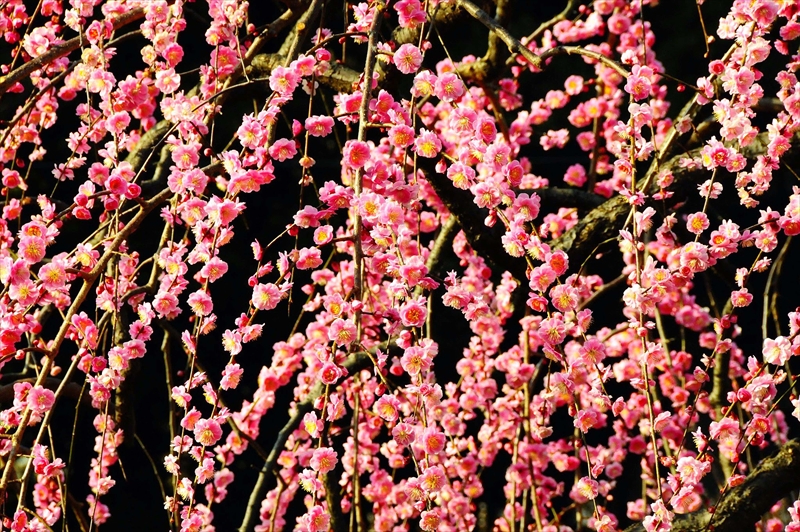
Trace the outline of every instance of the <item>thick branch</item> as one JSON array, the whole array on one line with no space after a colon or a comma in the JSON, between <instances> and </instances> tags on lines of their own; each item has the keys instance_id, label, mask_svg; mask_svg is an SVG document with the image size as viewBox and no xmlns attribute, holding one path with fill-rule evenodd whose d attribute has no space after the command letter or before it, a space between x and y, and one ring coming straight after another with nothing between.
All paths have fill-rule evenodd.
<instances>
[{"instance_id":1,"label":"thick branch","mask_svg":"<svg viewBox=\"0 0 800 532\"><path fill-rule=\"evenodd\" d=\"M315 78L318 82L329 87L338 92L352 93L361 76L361 73L338 63L332 62L329 68L324 74L316 75ZM285 57L279 54L267 54L265 53L254 56L248 69L248 74L258 78L267 78L275 67L283 65L286 61Z\"/></svg>"},{"instance_id":2,"label":"thick branch","mask_svg":"<svg viewBox=\"0 0 800 532\"><path fill-rule=\"evenodd\" d=\"M627 78L628 72L616 62L597 52L574 46L559 46L548 50L539 55L535 54L507 31L504 27L469 0L456 0L456 4L484 25L506 45L511 53L522 55L534 68L542 68L545 60L556 55L580 55L597 61L614 70L623 77Z\"/></svg>"},{"instance_id":3,"label":"thick branch","mask_svg":"<svg viewBox=\"0 0 800 532\"><path fill-rule=\"evenodd\" d=\"M67 55L80 47L83 42L87 42L81 36L77 36L61 44L51 47L48 51L25 63L4 77L0 78L0 97L16 83L28 77L34 72L42 69L47 65L58 59ZM140 7L131 10L112 20L112 24L115 31L124 26L145 16L145 9Z\"/></svg>"},{"instance_id":4,"label":"thick branch","mask_svg":"<svg viewBox=\"0 0 800 532\"><path fill-rule=\"evenodd\" d=\"M464 11L460 9L454 4L442 4L440 3L428 13L430 19L433 24L439 27L448 26L459 22L462 18L466 19ZM420 37L421 27L417 24L416 26L405 28L399 26L392 31L391 40L398 46L405 44L418 44Z\"/></svg>"},{"instance_id":5,"label":"thick branch","mask_svg":"<svg viewBox=\"0 0 800 532\"><path fill-rule=\"evenodd\" d=\"M427 179L437 194L461 227L471 247L494 267L508 271L518 280L522 281L526 280L526 265L524 260L512 257L503 248L501 241L504 230L501 223L488 228L484 222L488 211L477 206L471 192L456 188L446 176L428 168L427 161L419 159L418 163L426 170ZM543 209L550 209L554 206L565 207L599 208L602 198L594 194L578 190L553 188L546 188L532 191L540 196Z\"/></svg>"},{"instance_id":6,"label":"thick branch","mask_svg":"<svg viewBox=\"0 0 800 532\"><path fill-rule=\"evenodd\" d=\"M454 187L451 181L444 175L432 170L427 173L427 178L436 193L457 221L473 250L495 268L508 271L518 280L526 280L526 265L524 261L510 256L503 247L501 241L503 230L502 224L496 224L492 227L487 227L484 222L488 211L477 206L474 202L474 197L471 192Z\"/></svg>"},{"instance_id":7,"label":"thick branch","mask_svg":"<svg viewBox=\"0 0 800 532\"><path fill-rule=\"evenodd\" d=\"M571 266L577 267L602 243L610 238L616 238L625 225L631 210L627 200L621 196L614 196L582 219L571 229L551 243L552 249L560 249L569 253ZM710 172L703 167L693 168L680 167L679 161L686 157L699 158L700 148L691 152L674 157L659 167L659 171L671 171L674 177L673 185L669 189L674 196L657 204L670 208L685 200L692 191L696 191L698 180L706 178ZM766 153L768 142L768 133L763 131L742 153L746 158L753 159ZM790 161L800 156L800 150L797 146L800 141L800 134L796 134L793 140L793 146L784 156L783 160ZM657 190L651 179L650 187L645 192L648 197L647 204L656 204L649 196Z\"/></svg>"},{"instance_id":8,"label":"thick branch","mask_svg":"<svg viewBox=\"0 0 800 532\"><path fill-rule=\"evenodd\" d=\"M464 77L480 81L484 81L494 78L505 66L506 59L510 58L508 53L500 45L501 40L497 32L490 31L489 34L486 54L481 58L460 68L459 73ZM494 20L500 28L507 23L513 11L512 0L498 0Z\"/></svg>"},{"instance_id":9,"label":"thick branch","mask_svg":"<svg viewBox=\"0 0 800 532\"><path fill-rule=\"evenodd\" d=\"M512 35L492 17L469 0L456 0L456 5L469 13L474 18L480 22L496 35L501 41L505 43L511 53L516 54L521 54L529 63L538 68L542 65L542 58L531 51Z\"/></svg>"},{"instance_id":10,"label":"thick branch","mask_svg":"<svg viewBox=\"0 0 800 532\"><path fill-rule=\"evenodd\" d=\"M728 491L716 508L709 522L709 514L705 509L685 516L677 516L673 523L672 532L700 532L704 531L725 532L739 532L745 530L754 530L755 525L774 504L794 490L800 489L800 440L792 440L787 444L774 456L762 461L748 476L744 483ZM642 532L645 528L639 523L628 528L625 532Z\"/></svg>"}]
</instances>

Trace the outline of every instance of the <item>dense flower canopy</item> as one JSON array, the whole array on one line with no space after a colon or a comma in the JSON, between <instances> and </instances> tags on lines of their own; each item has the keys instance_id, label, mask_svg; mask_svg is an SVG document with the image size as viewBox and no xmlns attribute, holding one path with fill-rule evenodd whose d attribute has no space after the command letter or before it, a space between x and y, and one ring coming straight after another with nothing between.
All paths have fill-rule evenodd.
<instances>
[{"instance_id":1,"label":"dense flower canopy","mask_svg":"<svg viewBox=\"0 0 800 532\"><path fill-rule=\"evenodd\" d=\"M127 478L119 449L134 437L144 449L161 484L163 522L180 531L220 530L219 513L241 507L241 531L413 530L614 531L637 521L648 532L668 530L693 517L720 531L759 521L766 530L800 531L797 435L800 404L793 391L800 351L800 308L777 288L793 236L800 233L800 178L795 171L800 141L800 10L793 0L733 0L720 20L703 19L707 6L697 0L698 30L706 44L690 59L703 67L697 80L677 80L655 53L658 42L649 18L671 8L654 0L571 0L525 37L509 31L526 0L281 1L275 18L257 25L268 9L243 0L41 0L0 2L0 169L4 198L0 230L0 368L3 527L16 531L113 528L113 494ZM130 376L152 359L163 359L166 373L146 376L167 391L168 442L152 452L125 425L126 402L139 384ZM489 39L485 56L464 55L448 45L447 27L474 22ZM762 490L746 515L727 507L769 467L788 476L786 490ZM90 413L94 434L53 435L57 421ZM288 203L294 214L254 236L246 216L263 217ZM569 162L557 170L539 163L556 152ZM436 328L458 320L465 340ZM249 300L232 312L230 289ZM82 442L92 456L77 466ZM250 111L235 100L243 93L254 105ZM258 479L242 463L258 461Z\"/></svg>"}]
</instances>

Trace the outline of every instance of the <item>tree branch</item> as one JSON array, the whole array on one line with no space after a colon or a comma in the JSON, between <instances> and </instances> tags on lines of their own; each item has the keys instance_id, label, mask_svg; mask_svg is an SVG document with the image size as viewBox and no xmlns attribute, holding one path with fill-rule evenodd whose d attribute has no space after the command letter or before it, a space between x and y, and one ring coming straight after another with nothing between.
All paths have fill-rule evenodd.
<instances>
[{"instance_id":1,"label":"tree branch","mask_svg":"<svg viewBox=\"0 0 800 532\"><path fill-rule=\"evenodd\" d=\"M500 47L501 40L497 32L490 30L488 41L487 50L484 56L473 62L464 65L458 69L460 74L466 78L473 79L479 82L483 82L495 77L505 66L506 59L509 58L509 54ZM507 23L513 9L513 0L498 0L496 8L494 20L500 28Z\"/></svg>"},{"instance_id":2,"label":"tree branch","mask_svg":"<svg viewBox=\"0 0 800 532\"><path fill-rule=\"evenodd\" d=\"M630 213L630 206L623 196L615 196L605 202L582 219L573 227L551 243L552 249L560 249L569 253L572 267L578 266L604 241L610 238L616 238L625 225ZM670 208L685 200L691 191L696 191L697 180L706 176L709 172L704 167L688 168L680 166L680 160L687 157L695 158L700 156L700 147L686 154L678 155L659 167L659 171L671 171L675 179L669 189L674 196L657 204ZM756 139L741 152L749 160L766 153L769 141L767 132L761 132ZM782 159L791 161L800 155L798 147L800 140L800 133L796 133L792 140L792 146ZM646 204L655 205L655 201L648 197L657 190L651 179L648 189L644 191L648 196Z\"/></svg>"},{"instance_id":3,"label":"tree branch","mask_svg":"<svg viewBox=\"0 0 800 532\"><path fill-rule=\"evenodd\" d=\"M53 46L46 52L32 59L19 67L4 77L0 78L0 97L9 90L15 83L27 78L34 72L42 69L47 65L81 47L82 43L87 42L81 36L77 36L61 44ZM145 16L145 8L135 8L111 21L115 31L124 26Z\"/></svg>"},{"instance_id":4,"label":"tree branch","mask_svg":"<svg viewBox=\"0 0 800 532\"><path fill-rule=\"evenodd\" d=\"M542 58L531 51L512 35L492 17L469 0L456 0L456 5L464 10L485 26L503 42L513 54L520 54L530 63L535 67L540 68L542 63Z\"/></svg>"},{"instance_id":5,"label":"tree branch","mask_svg":"<svg viewBox=\"0 0 800 532\"><path fill-rule=\"evenodd\" d=\"M89 274L83 279L83 284L71 304L64 317L61 327L49 347L49 353L44 358L43 364L36 382L36 386L42 386L49 375L56 357L71 325L71 319L92 291L96 281L104 270L106 265L117 252L120 246L141 224L148 215L164 201L173 195L169 189L165 189L149 200L143 202L135 216L118 232L114 238ZM20 421L11 439L11 447L0 483L0 501L4 498L11 476L14 461L20 449L21 443L33 411L27 406L21 414ZM47 416L51 415L54 407L48 411Z\"/></svg>"},{"instance_id":6,"label":"tree branch","mask_svg":"<svg viewBox=\"0 0 800 532\"><path fill-rule=\"evenodd\" d=\"M258 507L267 494L267 484L269 476L274 473L277 462L290 436L300 425L305 414L311 411L316 400L324 393L326 385L318 381L304 400L295 406L294 412L289 420L280 431L266 461L262 467L255 485L251 493L243 520L239 528L239 532L248 532L255 528L258 517ZM362 370L372 366L372 354L365 352L357 352L350 355L341 365L347 373L340 379L340 383ZM380 348L387 348L383 344Z\"/></svg>"},{"instance_id":7,"label":"tree branch","mask_svg":"<svg viewBox=\"0 0 800 532\"><path fill-rule=\"evenodd\" d=\"M361 76L361 73L338 63L332 62L328 70L323 74L315 76L316 80L338 92L352 93ZM269 54L265 53L254 56L247 70L248 74L252 75L258 78L267 78L275 67L282 65L286 62L286 57L279 54Z\"/></svg>"},{"instance_id":8,"label":"tree branch","mask_svg":"<svg viewBox=\"0 0 800 532\"><path fill-rule=\"evenodd\" d=\"M463 230L471 247L494 267L510 272L518 281L526 281L526 261L510 256L503 247L501 241L504 231L502 224L497 224L493 227L487 227L484 222L488 211L477 206L471 192L456 188L444 174L437 173L426 160L419 160L418 164L425 170L429 183ZM603 198L595 194L575 189L545 188L531 191L539 195L543 206L597 208L591 212L596 212Z\"/></svg>"},{"instance_id":9,"label":"tree branch","mask_svg":"<svg viewBox=\"0 0 800 532\"><path fill-rule=\"evenodd\" d=\"M704 531L725 532L739 532L743 530L753 530L755 525L774 504L794 490L800 489L800 440L792 440L780 449L776 455L764 460L752 471L743 484L729 490L717 505L713 514L709 514L705 509L689 514L677 516L672 525L671 532L700 532ZM646 529L639 523L626 529L626 532L642 532Z\"/></svg>"}]
</instances>

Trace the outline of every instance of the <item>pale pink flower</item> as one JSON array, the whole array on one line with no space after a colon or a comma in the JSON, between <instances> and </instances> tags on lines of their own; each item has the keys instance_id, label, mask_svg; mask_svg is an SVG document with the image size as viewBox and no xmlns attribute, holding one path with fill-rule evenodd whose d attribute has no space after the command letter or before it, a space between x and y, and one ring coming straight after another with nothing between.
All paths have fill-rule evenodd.
<instances>
[{"instance_id":1,"label":"pale pink flower","mask_svg":"<svg viewBox=\"0 0 800 532\"><path fill-rule=\"evenodd\" d=\"M389 422L393 422L397 420L399 416L399 410L400 404L398 399L393 395L384 394L375 402L374 407L375 412L383 419Z\"/></svg>"},{"instance_id":2,"label":"pale pink flower","mask_svg":"<svg viewBox=\"0 0 800 532\"><path fill-rule=\"evenodd\" d=\"M792 355L792 348L791 343L785 336L779 336L774 339L775 340L768 338L764 340L762 351L765 362L779 366L783 366Z\"/></svg>"},{"instance_id":3,"label":"pale pink flower","mask_svg":"<svg viewBox=\"0 0 800 532\"><path fill-rule=\"evenodd\" d=\"M330 516L320 505L315 505L310 508L309 511L300 518L300 522L304 527L307 532L323 532L329 530Z\"/></svg>"},{"instance_id":4,"label":"pale pink flower","mask_svg":"<svg viewBox=\"0 0 800 532\"><path fill-rule=\"evenodd\" d=\"M315 115L307 118L305 121L305 128L310 136L318 137L322 137L326 136L332 132L334 121L332 117L321 115Z\"/></svg>"},{"instance_id":5,"label":"pale pink flower","mask_svg":"<svg viewBox=\"0 0 800 532\"><path fill-rule=\"evenodd\" d=\"M321 251L317 248L303 248L298 251L298 256L295 263L298 269L303 270L310 269L314 269L318 267L322 264Z\"/></svg>"},{"instance_id":6,"label":"pale pink flower","mask_svg":"<svg viewBox=\"0 0 800 532\"><path fill-rule=\"evenodd\" d=\"M38 414L44 414L51 409L55 401L55 392L38 385L33 387L28 391L27 402L28 407L34 412Z\"/></svg>"},{"instance_id":7,"label":"pale pink flower","mask_svg":"<svg viewBox=\"0 0 800 532\"><path fill-rule=\"evenodd\" d=\"M221 388L225 390L234 389L238 387L243 371L239 364L227 364L226 366L220 383Z\"/></svg>"},{"instance_id":8,"label":"pale pink flower","mask_svg":"<svg viewBox=\"0 0 800 532\"><path fill-rule=\"evenodd\" d=\"M269 85L272 90L283 96L288 96L292 94L299 83L300 79L299 75L294 70L281 66L277 66L271 73L269 81Z\"/></svg>"},{"instance_id":9,"label":"pale pink flower","mask_svg":"<svg viewBox=\"0 0 800 532\"><path fill-rule=\"evenodd\" d=\"M455 74L451 72L447 72L440 75L436 81L434 89L434 94L442 100L448 102L452 102L459 99L464 93L466 89L462 80Z\"/></svg>"},{"instance_id":10,"label":"pale pink flower","mask_svg":"<svg viewBox=\"0 0 800 532\"><path fill-rule=\"evenodd\" d=\"M436 133L423 129L414 141L414 150L419 156L427 158L434 158L442 150L442 145Z\"/></svg>"},{"instance_id":11,"label":"pale pink flower","mask_svg":"<svg viewBox=\"0 0 800 532\"><path fill-rule=\"evenodd\" d=\"M419 49L413 44L408 43L402 45L395 51L393 59L394 63L400 72L406 74L410 74L416 72L422 64L423 56Z\"/></svg>"}]
</instances>

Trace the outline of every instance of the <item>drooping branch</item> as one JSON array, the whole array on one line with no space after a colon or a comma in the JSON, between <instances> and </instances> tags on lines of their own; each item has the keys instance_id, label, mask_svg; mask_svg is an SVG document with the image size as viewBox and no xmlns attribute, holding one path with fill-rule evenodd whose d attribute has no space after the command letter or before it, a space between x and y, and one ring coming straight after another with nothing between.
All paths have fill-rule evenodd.
<instances>
[{"instance_id":1,"label":"drooping branch","mask_svg":"<svg viewBox=\"0 0 800 532\"><path fill-rule=\"evenodd\" d=\"M76 383L72 382L67 384L63 390L63 396L76 401L80 401L80 405L87 406L91 405L91 397L87 394L81 397L81 386ZM35 385L36 378L26 378L20 379L12 383L0 386L0 404L8 404L12 402L14 398L14 386L18 383L28 382ZM57 390L62 383L62 379L48 376L42 384L42 386L50 390Z\"/></svg>"},{"instance_id":2,"label":"drooping branch","mask_svg":"<svg viewBox=\"0 0 800 532\"><path fill-rule=\"evenodd\" d=\"M578 46L561 46L550 49L538 56L507 31L504 27L469 0L456 0L457 5L466 11L485 26L503 42L505 43L511 53L521 55L535 68L542 68L546 59L558 55L580 55L597 61L614 70L623 77L627 77L628 73L621 65L601 54Z\"/></svg>"},{"instance_id":3,"label":"drooping branch","mask_svg":"<svg viewBox=\"0 0 800 532\"><path fill-rule=\"evenodd\" d=\"M282 54L259 54L260 50L271 40L291 24L298 21L306 12L302 10L309 7L308 0L292 3L297 5L297 10L290 9L284 12L276 19L267 25L252 42L230 75L225 78L221 91L215 99L215 104L221 106L229 94L228 89L239 81L244 74L251 73L258 76L267 77L273 68L281 63L269 61L265 67L264 63L266 57L273 57L278 58L285 63L291 51L286 51ZM162 144L175 125L167 120L161 120L143 134L139 141L125 159L140 173L141 173L157 147ZM168 159L169 146L162 146L160 157L161 161L152 179L142 182L142 189L147 192L162 186L164 162ZM198 91L200 86L199 82L191 91Z\"/></svg>"},{"instance_id":4,"label":"drooping branch","mask_svg":"<svg viewBox=\"0 0 800 532\"><path fill-rule=\"evenodd\" d=\"M672 532L700 532L710 530L717 532L738 532L744 530L752 530L761 517L778 501L794 490L800 489L800 440L792 440L782 447L776 455L762 461L748 476L742 485L729 489L716 506L713 514L709 514L705 509L687 515L677 516L672 525ZM641 532L645 530L640 522L628 528L625 532Z\"/></svg>"},{"instance_id":5,"label":"drooping branch","mask_svg":"<svg viewBox=\"0 0 800 532\"><path fill-rule=\"evenodd\" d=\"M552 27L562 20L566 20L576 5L576 0L568 0L567 4L562 11L550 19L544 22L526 38L526 44L539 38L544 32ZM511 57L506 62L507 66L512 65L515 58Z\"/></svg>"},{"instance_id":6,"label":"drooping branch","mask_svg":"<svg viewBox=\"0 0 800 532\"><path fill-rule=\"evenodd\" d=\"M103 272L107 264L117 252L119 248L142 223L151 212L173 195L169 189L165 189L149 200L143 201L136 215L119 231L101 256L92 270L84 276L82 286L72 302L64 317L62 324L53 341L48 347L48 354L44 357L43 364L36 382L36 386L42 386L45 382L54 363L56 357L71 325L71 319L93 290L95 283ZM18 425L11 438L11 446L8 454L8 458L0 482L0 501L4 497L10 481L14 461L19 452L22 440L33 412L31 408L26 407L23 411Z\"/></svg>"},{"instance_id":7,"label":"drooping branch","mask_svg":"<svg viewBox=\"0 0 800 532\"><path fill-rule=\"evenodd\" d=\"M267 485L269 477L274 473L279 458L290 436L300 425L305 414L311 412L315 402L325 391L326 385L319 381L303 400L295 406L291 417L278 434L266 461L262 467L255 485L251 493L243 520L239 528L239 532L247 532L252 530L257 523L258 515L258 507L267 494ZM373 354L361 351L352 354L340 365L345 371L345 375L340 379L340 383L351 377L361 370L366 369L372 366ZM387 348L383 344L380 348Z\"/></svg>"},{"instance_id":8,"label":"drooping branch","mask_svg":"<svg viewBox=\"0 0 800 532\"><path fill-rule=\"evenodd\" d=\"M625 79L629 74L621 65L600 53L580 47L574 46L558 46L547 50L539 56L542 61L558 55L579 55L599 62L612 69Z\"/></svg>"}]
</instances>

